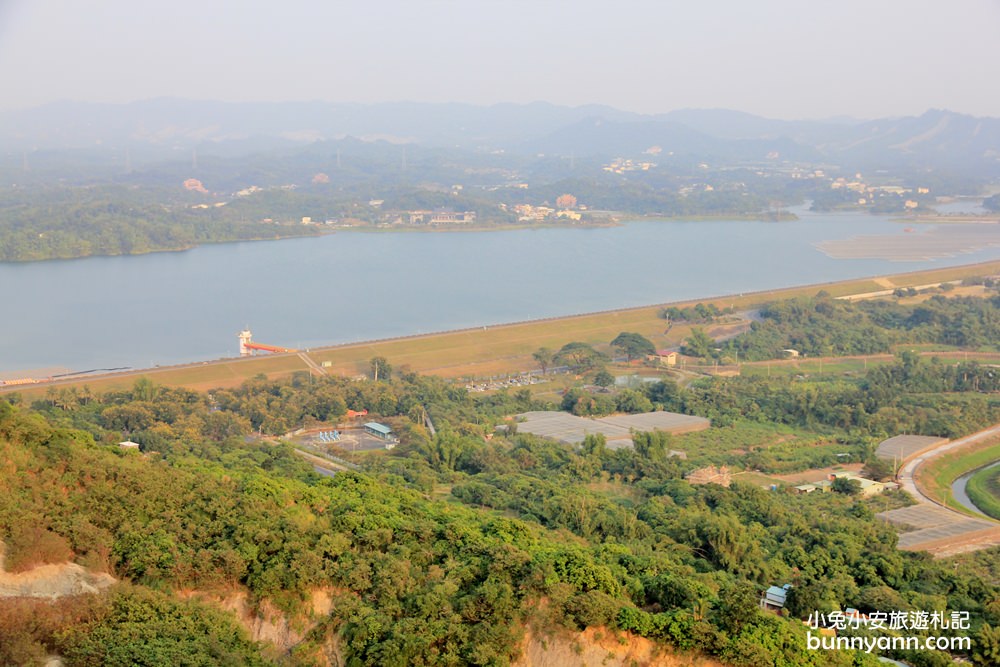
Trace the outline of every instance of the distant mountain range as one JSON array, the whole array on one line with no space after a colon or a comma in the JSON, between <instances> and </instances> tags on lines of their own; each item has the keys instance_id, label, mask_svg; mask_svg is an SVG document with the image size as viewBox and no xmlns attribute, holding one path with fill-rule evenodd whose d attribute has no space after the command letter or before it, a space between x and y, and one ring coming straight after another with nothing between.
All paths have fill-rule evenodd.
<instances>
[{"instance_id":1,"label":"distant mountain range","mask_svg":"<svg viewBox=\"0 0 1000 667\"><path fill-rule=\"evenodd\" d=\"M163 155L189 151L230 157L349 136L365 140L530 155L542 154L603 158L638 155L654 146L668 154L724 163L775 159L843 165L852 169L929 170L976 173L980 177L1000 177L1000 119L975 117L936 109L915 117L868 120L782 121L729 110L683 110L657 115L641 115L604 106L565 107L545 103L496 105L485 107L462 104L397 103L364 105L319 102L241 103L156 99L121 105L61 102L30 110L0 112L0 150L8 156L36 151L109 150Z\"/></svg>"}]
</instances>

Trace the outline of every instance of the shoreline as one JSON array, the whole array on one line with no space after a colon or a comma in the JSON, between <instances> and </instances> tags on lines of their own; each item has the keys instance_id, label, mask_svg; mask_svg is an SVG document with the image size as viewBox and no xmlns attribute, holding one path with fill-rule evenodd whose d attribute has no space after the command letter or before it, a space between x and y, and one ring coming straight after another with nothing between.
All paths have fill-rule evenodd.
<instances>
[{"instance_id":1,"label":"shoreline","mask_svg":"<svg viewBox=\"0 0 1000 667\"><path fill-rule=\"evenodd\" d=\"M199 247L224 244L251 243L274 241L303 238L315 238L323 235L323 232L312 232L307 234L294 234L235 239L205 241L181 246L158 248L137 252L113 254L90 254L65 257L52 257L35 259L13 260L0 260L0 265L23 265L40 262L63 262L99 258L140 257L160 253L177 253L190 251Z\"/></svg>"},{"instance_id":2,"label":"shoreline","mask_svg":"<svg viewBox=\"0 0 1000 667\"><path fill-rule=\"evenodd\" d=\"M917 224L1000 224L1000 214L994 213L989 213L985 214L925 214L910 216L890 217L891 222L897 222Z\"/></svg>"},{"instance_id":3,"label":"shoreline","mask_svg":"<svg viewBox=\"0 0 1000 667\"><path fill-rule=\"evenodd\" d=\"M79 377L0 387L0 393L43 394L48 388L90 385L119 388L131 385L129 378L152 376L165 385L201 388L235 385L260 373L274 378L300 371L313 372L318 365L322 371L351 376L364 373L370 358L383 355L399 368L406 366L413 371L450 377L518 371L531 357L531 352L542 346L560 346L570 341L605 342L623 329L661 337L665 321L658 316L662 308L691 306L700 303L746 308L774 300L826 291L835 297L872 291L872 285L895 288L1000 273L1000 260L951 267L871 276L848 280L800 285L737 294L708 296L696 299L511 322L314 347L297 352L243 358L231 357Z\"/></svg>"},{"instance_id":4,"label":"shoreline","mask_svg":"<svg viewBox=\"0 0 1000 667\"><path fill-rule=\"evenodd\" d=\"M346 232L369 233L487 233L533 229L595 229L619 227L632 222L792 222L800 220L799 216L790 212L777 218L765 214L755 215L712 215L666 216L654 214L631 214L614 211L588 221L550 221L538 223L519 222L511 223L471 224L460 223L441 225L381 225L377 224L314 226L305 233L203 241L182 246L154 248L138 252L111 254L90 254L14 260L0 260L0 264L21 265L39 262L80 260L85 259L123 257L138 257L159 253L185 252L204 246L250 242L282 241L291 239L316 238Z\"/></svg>"}]
</instances>

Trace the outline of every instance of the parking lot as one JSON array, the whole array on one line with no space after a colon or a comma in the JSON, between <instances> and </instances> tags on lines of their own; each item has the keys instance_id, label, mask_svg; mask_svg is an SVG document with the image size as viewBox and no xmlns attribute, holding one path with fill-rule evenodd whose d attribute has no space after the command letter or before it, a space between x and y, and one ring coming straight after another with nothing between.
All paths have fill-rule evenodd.
<instances>
[{"instance_id":1,"label":"parking lot","mask_svg":"<svg viewBox=\"0 0 1000 667\"><path fill-rule=\"evenodd\" d=\"M631 446L631 431L652 431L656 430L677 434L707 429L710 425L709 420L699 417L662 411L632 415L622 415L600 418L589 418L579 417L565 412L551 411L536 411L519 414L518 419L523 419L517 426L519 432L528 433L557 440L569 444L577 444L583 441L587 434L604 434L611 448Z\"/></svg>"},{"instance_id":2,"label":"parking lot","mask_svg":"<svg viewBox=\"0 0 1000 667\"><path fill-rule=\"evenodd\" d=\"M915 455L947 441L947 439L933 436L907 435L899 435L881 442L876 449L876 454L879 458L892 461L893 460L900 464Z\"/></svg>"},{"instance_id":3,"label":"parking lot","mask_svg":"<svg viewBox=\"0 0 1000 667\"><path fill-rule=\"evenodd\" d=\"M879 518L900 526L908 526L915 529L900 534L898 546L902 549L926 549L933 545L943 543L956 543L978 535L982 532L996 530L999 526L994 522L969 517L965 518L948 509L930 504L919 504L913 506L901 508L878 514Z\"/></svg>"}]
</instances>

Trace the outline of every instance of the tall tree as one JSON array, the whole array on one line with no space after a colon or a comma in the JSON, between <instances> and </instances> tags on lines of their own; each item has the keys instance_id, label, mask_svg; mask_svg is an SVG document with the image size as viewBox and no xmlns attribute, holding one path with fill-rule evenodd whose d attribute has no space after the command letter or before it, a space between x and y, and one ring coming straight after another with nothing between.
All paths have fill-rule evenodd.
<instances>
[{"instance_id":1,"label":"tall tree","mask_svg":"<svg viewBox=\"0 0 1000 667\"><path fill-rule=\"evenodd\" d=\"M563 346L554 357L555 362L564 364L578 371L585 371L595 368L608 359L606 355L596 350L591 346L585 343L579 342L572 342Z\"/></svg>"},{"instance_id":2,"label":"tall tree","mask_svg":"<svg viewBox=\"0 0 1000 667\"><path fill-rule=\"evenodd\" d=\"M534 360L538 363L543 375L547 373L548 367L552 364L555 353L550 349L546 347L541 347L532 354Z\"/></svg>"},{"instance_id":3,"label":"tall tree","mask_svg":"<svg viewBox=\"0 0 1000 667\"><path fill-rule=\"evenodd\" d=\"M703 358L707 358L711 356L714 341L701 327L696 327L692 329L691 335L685 341L685 343L681 350L683 354Z\"/></svg>"},{"instance_id":4,"label":"tall tree","mask_svg":"<svg viewBox=\"0 0 1000 667\"><path fill-rule=\"evenodd\" d=\"M374 380L383 380L388 381L391 377L392 371L392 367L388 362L385 357L378 356L370 359L370 365L371 375Z\"/></svg>"},{"instance_id":5,"label":"tall tree","mask_svg":"<svg viewBox=\"0 0 1000 667\"><path fill-rule=\"evenodd\" d=\"M627 361L630 362L634 359L650 355L656 354L656 349L653 343L639 333L629 332L621 332L615 339L611 341L611 345L617 349L626 356Z\"/></svg>"}]
</instances>

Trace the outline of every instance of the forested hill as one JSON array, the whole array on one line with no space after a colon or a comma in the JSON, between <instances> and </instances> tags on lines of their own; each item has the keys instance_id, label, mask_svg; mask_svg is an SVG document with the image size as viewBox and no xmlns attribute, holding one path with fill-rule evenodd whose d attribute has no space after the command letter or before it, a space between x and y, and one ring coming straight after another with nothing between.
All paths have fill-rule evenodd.
<instances>
[{"instance_id":1,"label":"forested hill","mask_svg":"<svg viewBox=\"0 0 1000 667\"><path fill-rule=\"evenodd\" d=\"M657 115L634 114L603 106L408 104L228 104L161 99L127 105L54 104L37 110L0 112L0 257L3 262L173 250L203 243L314 234L332 227L428 228L430 223L494 227L515 224L599 224L629 216L790 220L789 206L811 201L815 210L857 210L886 216L932 213L940 198L982 194L1000 174L1000 120L934 110L912 118L828 122L771 120L725 110L689 110Z\"/></svg>"},{"instance_id":2,"label":"forested hill","mask_svg":"<svg viewBox=\"0 0 1000 667\"><path fill-rule=\"evenodd\" d=\"M15 153L75 149L97 146L132 147L134 151L209 148L214 145L251 152L349 136L423 145L509 151L527 155L542 152L609 157L660 145L667 151L711 155L715 160L727 161L752 155L759 159L774 149L798 159L850 164L856 169L945 168L965 170L984 169L995 175L1000 144L1000 120L933 109L917 116L897 118L782 121L725 109L685 109L650 116L599 105L571 107L543 103L482 106L463 104L399 103L362 104L302 103L230 103L162 98L126 104L53 103L40 108L0 112L0 148Z\"/></svg>"},{"instance_id":3,"label":"forested hill","mask_svg":"<svg viewBox=\"0 0 1000 667\"><path fill-rule=\"evenodd\" d=\"M283 224L263 220L280 207L267 207L262 211L240 202L233 206L206 206L203 199L178 191L146 190L111 185L103 187L70 188L46 187L29 190L7 190L0 194L0 261L17 261L139 254L156 251L187 249L199 244L228 241L270 239L317 234L316 230L299 224Z\"/></svg>"},{"instance_id":4,"label":"forested hill","mask_svg":"<svg viewBox=\"0 0 1000 667\"><path fill-rule=\"evenodd\" d=\"M691 436L638 435L636 448L610 450L598 436L575 448L515 432L484 438L507 415L544 407L525 390L478 397L438 379L405 374L376 381L298 376L277 382L259 378L237 389L206 394L138 381L131 390L100 394L64 388L27 407L0 401L0 536L8 545L11 562L20 568L69 557L126 581L104 598L63 600L40 616L35 608L18 608L0 615L0 664L56 651L72 664L130 665L142 651L154 651L149 664L167 664L183 651L193 664L253 664L266 658L233 623L203 605L178 599L175 590L241 590L295 614L315 588L339 591L329 613L284 663L309 664L333 636L351 665L509 664L526 629L600 627L629 630L681 650L712 654L732 665L875 665L872 655L806 650L801 616L851 605L865 610L946 608L970 611L978 644L990 648L999 592L973 569L897 550L895 533L872 516L879 503L837 493L806 496L770 492L748 483L695 486L682 479L692 466L736 449L754 450L778 435L794 458L781 462L747 450L760 467L811 464L797 452L864 451L866 440L830 424L788 427L765 426L787 403L754 399L795 390L790 379L734 384L722 378L686 390L665 382L643 389L645 400L711 415L724 425ZM361 457L362 471L318 475L279 440L250 434L283 433L303 424L337 423L349 409L364 408L393 425L403 441L395 450ZM762 588L794 582L788 618L760 612L757 599ZM916 664L942 665L942 653L902 654ZM125 436L141 444L142 452L121 451L116 443ZM667 455L676 446L691 451L688 461ZM438 427L433 437L424 428L426 412ZM917 409L903 401L896 412Z\"/></svg>"}]
</instances>

